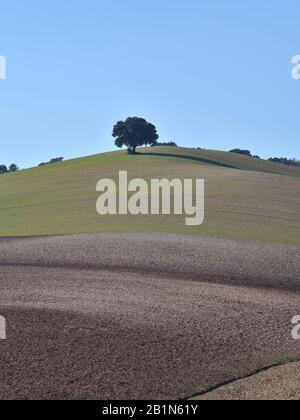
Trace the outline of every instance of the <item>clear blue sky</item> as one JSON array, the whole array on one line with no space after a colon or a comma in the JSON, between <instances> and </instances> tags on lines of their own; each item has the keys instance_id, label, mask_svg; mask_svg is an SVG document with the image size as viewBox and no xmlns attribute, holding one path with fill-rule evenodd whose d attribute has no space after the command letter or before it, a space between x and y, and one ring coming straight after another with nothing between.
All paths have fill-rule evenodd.
<instances>
[{"instance_id":1,"label":"clear blue sky","mask_svg":"<svg viewBox=\"0 0 300 420\"><path fill-rule=\"evenodd\" d=\"M300 4L298 0L56 0L12 0L1 2L0 53L7 58L7 81L0 81L0 163L8 164L14 161L24 168L58 156L68 158L92 154L113 149L112 127L115 122L128 116L144 116L157 126L162 140L176 141L179 145L226 150L236 147L247 148L264 157L276 155L300 158L300 127L299 122L300 82L291 78L291 57L300 53Z\"/></svg>"}]
</instances>

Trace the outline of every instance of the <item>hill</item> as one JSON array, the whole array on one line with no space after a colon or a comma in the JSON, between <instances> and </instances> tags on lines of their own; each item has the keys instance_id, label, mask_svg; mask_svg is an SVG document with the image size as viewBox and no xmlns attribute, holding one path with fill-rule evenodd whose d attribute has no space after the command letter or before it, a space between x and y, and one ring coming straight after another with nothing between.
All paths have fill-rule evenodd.
<instances>
[{"instance_id":1,"label":"hill","mask_svg":"<svg viewBox=\"0 0 300 420\"><path fill-rule=\"evenodd\" d=\"M0 236L23 236L102 232L172 232L277 242L300 245L300 169L243 156L224 152L167 147L157 147L149 149L141 149L136 156L130 156L124 151L96 155L0 176ZM192 228L185 226L183 216L111 216L101 217L96 212L96 201L99 195L96 191L96 185L100 178L117 178L119 170L127 170L131 178L204 178L206 182L206 213L204 225Z\"/></svg>"}]
</instances>

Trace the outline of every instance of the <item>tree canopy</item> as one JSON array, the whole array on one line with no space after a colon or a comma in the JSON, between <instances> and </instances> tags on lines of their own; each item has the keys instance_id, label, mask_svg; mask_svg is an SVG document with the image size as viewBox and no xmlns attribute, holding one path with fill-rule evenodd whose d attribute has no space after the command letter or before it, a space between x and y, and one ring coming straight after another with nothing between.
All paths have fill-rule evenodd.
<instances>
[{"instance_id":1,"label":"tree canopy","mask_svg":"<svg viewBox=\"0 0 300 420\"><path fill-rule=\"evenodd\" d=\"M116 138L115 145L121 149L125 145L128 149L128 153L135 153L137 147L146 146L152 146L156 144L159 138L156 127L142 118L134 117L130 117L124 121L120 121L114 126L113 131L113 137Z\"/></svg>"},{"instance_id":2,"label":"tree canopy","mask_svg":"<svg viewBox=\"0 0 300 420\"><path fill-rule=\"evenodd\" d=\"M12 163L9 167L8 171L11 172L15 172L19 170L18 166L14 163Z\"/></svg>"},{"instance_id":3,"label":"tree canopy","mask_svg":"<svg viewBox=\"0 0 300 420\"><path fill-rule=\"evenodd\" d=\"M0 165L0 174L5 174L11 172L15 172L19 170L19 167L14 163L13 163L8 167L5 165Z\"/></svg>"}]
</instances>

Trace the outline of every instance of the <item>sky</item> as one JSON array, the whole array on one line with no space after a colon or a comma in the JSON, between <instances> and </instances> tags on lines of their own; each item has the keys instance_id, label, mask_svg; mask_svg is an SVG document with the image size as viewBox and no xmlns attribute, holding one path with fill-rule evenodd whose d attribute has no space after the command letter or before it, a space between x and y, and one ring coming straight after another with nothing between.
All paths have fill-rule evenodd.
<instances>
[{"instance_id":1,"label":"sky","mask_svg":"<svg viewBox=\"0 0 300 420\"><path fill-rule=\"evenodd\" d=\"M130 116L141 116L156 125L162 141L174 141L181 146L223 150L238 148L248 149L264 158L272 156L300 157L300 127L299 122L300 80L296 81L291 76L293 56L300 55L300 0L63 0L0 0L0 55L5 56L7 80L0 80L0 164L16 163L21 167L30 167L59 156L71 158L115 150L112 128L116 122Z\"/></svg>"}]
</instances>

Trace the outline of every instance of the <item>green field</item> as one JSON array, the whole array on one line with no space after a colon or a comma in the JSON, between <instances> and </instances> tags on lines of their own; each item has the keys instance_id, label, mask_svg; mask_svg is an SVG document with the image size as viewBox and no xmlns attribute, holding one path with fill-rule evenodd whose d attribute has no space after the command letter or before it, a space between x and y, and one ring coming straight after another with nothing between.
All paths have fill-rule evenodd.
<instances>
[{"instance_id":1,"label":"green field","mask_svg":"<svg viewBox=\"0 0 300 420\"><path fill-rule=\"evenodd\" d=\"M102 232L172 232L246 239L251 239L300 245L300 169L286 166L235 154L215 151L203 151L191 149L157 147L140 150L136 156L128 155L125 151L96 155L0 176L0 236L18 236ZM96 184L100 178L118 178L119 170L127 170L131 178L204 178L206 183L206 206L205 223L198 227L186 227L184 221L184 216L99 216L96 211L96 201L99 195L96 191Z\"/></svg>"}]
</instances>

